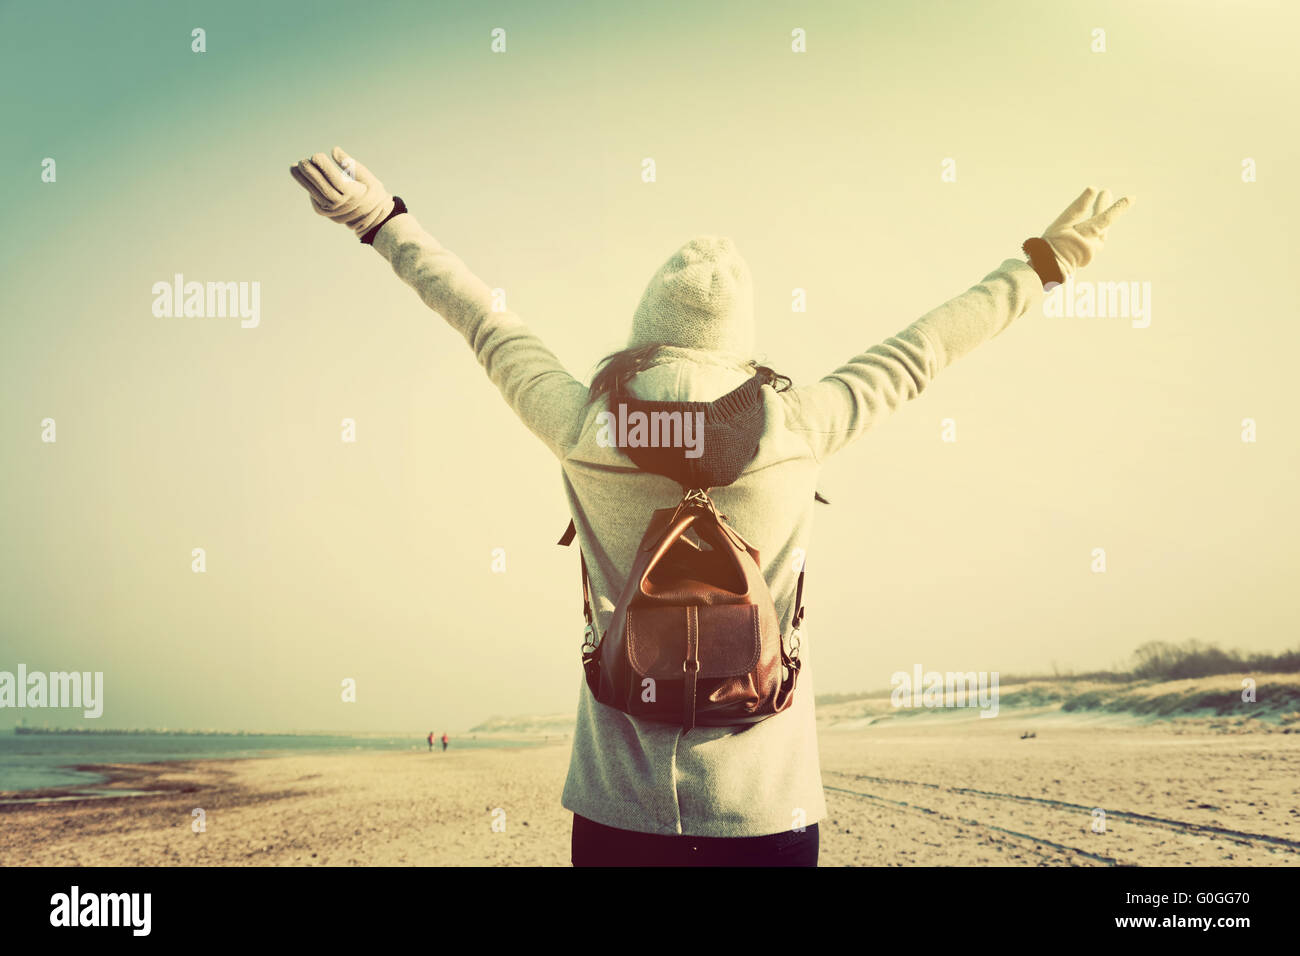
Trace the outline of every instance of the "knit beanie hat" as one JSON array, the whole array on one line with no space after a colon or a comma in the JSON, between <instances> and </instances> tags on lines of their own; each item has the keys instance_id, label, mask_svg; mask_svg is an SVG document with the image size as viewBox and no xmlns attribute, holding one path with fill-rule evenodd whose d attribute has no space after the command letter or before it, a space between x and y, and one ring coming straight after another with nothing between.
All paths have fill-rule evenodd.
<instances>
[{"instance_id":1,"label":"knit beanie hat","mask_svg":"<svg viewBox=\"0 0 1300 956\"><path fill-rule=\"evenodd\" d=\"M649 282L634 316L632 330L627 344L629 348L658 343L688 348L728 351L748 358L754 350L753 288L750 270L730 238L702 235L690 240L668 259Z\"/></svg>"}]
</instances>

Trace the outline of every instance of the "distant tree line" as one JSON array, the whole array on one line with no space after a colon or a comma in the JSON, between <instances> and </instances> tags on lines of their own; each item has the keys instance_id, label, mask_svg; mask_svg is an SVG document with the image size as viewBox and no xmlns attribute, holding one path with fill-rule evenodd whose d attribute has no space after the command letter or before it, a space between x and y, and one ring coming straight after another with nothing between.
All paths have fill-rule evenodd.
<instances>
[{"instance_id":1,"label":"distant tree line","mask_svg":"<svg viewBox=\"0 0 1300 956\"><path fill-rule=\"evenodd\" d=\"M1234 650L1225 651L1212 644L1205 644L1196 640L1189 640L1181 644L1154 641L1141 645L1134 654L1134 665L1130 673L1133 678L1175 680L1231 673L1300 672L1300 648L1275 654L1265 653L1244 654Z\"/></svg>"}]
</instances>

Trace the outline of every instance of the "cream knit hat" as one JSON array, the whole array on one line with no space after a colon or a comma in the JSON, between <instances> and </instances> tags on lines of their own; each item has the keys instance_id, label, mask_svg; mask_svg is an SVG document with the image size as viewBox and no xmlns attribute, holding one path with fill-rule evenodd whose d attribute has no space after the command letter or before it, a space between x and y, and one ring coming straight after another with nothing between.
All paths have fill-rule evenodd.
<instances>
[{"instance_id":1,"label":"cream knit hat","mask_svg":"<svg viewBox=\"0 0 1300 956\"><path fill-rule=\"evenodd\" d=\"M748 357L754 350L753 286L749 269L730 238L702 235L690 240L668 259L649 282L634 316L628 348L658 343L690 348L720 350Z\"/></svg>"}]
</instances>

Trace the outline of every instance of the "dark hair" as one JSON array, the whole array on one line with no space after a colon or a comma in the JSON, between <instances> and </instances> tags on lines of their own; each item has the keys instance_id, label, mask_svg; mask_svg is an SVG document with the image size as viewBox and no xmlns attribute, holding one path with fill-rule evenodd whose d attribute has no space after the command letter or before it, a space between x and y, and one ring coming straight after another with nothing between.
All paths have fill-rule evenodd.
<instances>
[{"instance_id":1,"label":"dark hair","mask_svg":"<svg viewBox=\"0 0 1300 956\"><path fill-rule=\"evenodd\" d=\"M616 388L622 391L628 380L650 365L658 351L663 347L663 342L624 349L611 353L598 363L590 386L587 402L591 403L603 395L612 393ZM773 385L776 391L784 391L792 387L792 380L759 363L754 359L748 363L762 378L762 385Z\"/></svg>"}]
</instances>

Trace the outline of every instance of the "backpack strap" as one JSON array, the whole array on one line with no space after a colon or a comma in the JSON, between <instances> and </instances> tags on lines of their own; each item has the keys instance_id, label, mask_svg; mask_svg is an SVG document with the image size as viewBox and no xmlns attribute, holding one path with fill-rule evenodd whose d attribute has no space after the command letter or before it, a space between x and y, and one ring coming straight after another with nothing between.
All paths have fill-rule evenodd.
<instances>
[{"instance_id":1,"label":"backpack strap","mask_svg":"<svg viewBox=\"0 0 1300 956\"><path fill-rule=\"evenodd\" d=\"M792 619L792 627L797 629L801 624L805 611L802 601L804 578L806 570L806 556L804 562L801 568L797 585L797 591L795 601L795 613Z\"/></svg>"},{"instance_id":2,"label":"backpack strap","mask_svg":"<svg viewBox=\"0 0 1300 956\"><path fill-rule=\"evenodd\" d=\"M584 662L590 658L596 648L594 617L591 604L590 595L589 577L584 553L579 547L582 578L583 602L583 612L585 621L583 650ZM576 526L572 518L558 543L561 546L570 546L576 535Z\"/></svg>"},{"instance_id":3,"label":"backpack strap","mask_svg":"<svg viewBox=\"0 0 1300 956\"><path fill-rule=\"evenodd\" d=\"M790 664L797 669L799 665L798 652L800 645L800 628L805 612L805 608L803 604L803 590L807 559L805 558L799 573L795 603L795 612L792 618L791 633L791 644L789 654ZM816 502L830 505L830 501L815 490L814 498ZM785 653L784 646L781 652Z\"/></svg>"},{"instance_id":4,"label":"backpack strap","mask_svg":"<svg viewBox=\"0 0 1300 956\"><path fill-rule=\"evenodd\" d=\"M798 654L801 642L800 627L805 611L802 601L803 590L807 559L805 558L797 582L797 590L795 600L795 610L792 620L788 655L783 644L782 653L787 659L787 666L797 670L800 665Z\"/></svg>"}]
</instances>

